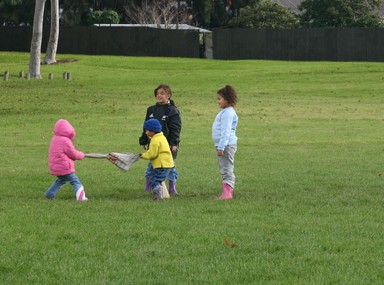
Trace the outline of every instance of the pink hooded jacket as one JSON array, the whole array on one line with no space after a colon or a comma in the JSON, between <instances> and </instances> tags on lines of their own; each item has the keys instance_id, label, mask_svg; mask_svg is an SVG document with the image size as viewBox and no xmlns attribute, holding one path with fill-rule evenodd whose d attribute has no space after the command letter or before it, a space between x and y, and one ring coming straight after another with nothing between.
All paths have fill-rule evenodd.
<instances>
[{"instance_id":1,"label":"pink hooded jacket","mask_svg":"<svg viewBox=\"0 0 384 285\"><path fill-rule=\"evenodd\" d=\"M74 129L70 123L67 120L61 119L56 122L54 129L54 135L51 141L49 152L49 168L52 175L58 176L62 176L70 174L75 172L74 160L82 160L84 157L84 153L76 150L72 142L72 141L76 134Z\"/></svg>"}]
</instances>

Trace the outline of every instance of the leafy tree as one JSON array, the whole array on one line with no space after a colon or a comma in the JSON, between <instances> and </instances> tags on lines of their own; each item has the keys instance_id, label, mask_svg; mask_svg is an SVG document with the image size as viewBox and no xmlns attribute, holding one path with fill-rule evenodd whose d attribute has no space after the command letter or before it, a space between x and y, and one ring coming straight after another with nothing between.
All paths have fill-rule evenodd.
<instances>
[{"instance_id":1,"label":"leafy tree","mask_svg":"<svg viewBox=\"0 0 384 285\"><path fill-rule=\"evenodd\" d=\"M382 21L378 12L379 7L381 4L381 0L305 0L299 5L299 10L302 12L300 18L301 25L305 27L382 27Z\"/></svg>"},{"instance_id":2,"label":"leafy tree","mask_svg":"<svg viewBox=\"0 0 384 285\"><path fill-rule=\"evenodd\" d=\"M101 20L103 11L97 10L98 11L91 12L89 16L88 22L90 22L88 23L92 25L95 24L104 24Z\"/></svg>"},{"instance_id":3,"label":"leafy tree","mask_svg":"<svg viewBox=\"0 0 384 285\"><path fill-rule=\"evenodd\" d=\"M214 0L213 3L211 14L210 25L211 28L228 26L227 25L229 20L231 19L232 15L231 3L227 3L231 1L219 0Z\"/></svg>"},{"instance_id":4,"label":"leafy tree","mask_svg":"<svg viewBox=\"0 0 384 285\"><path fill-rule=\"evenodd\" d=\"M0 25L14 26L17 25L32 25L33 21L34 9L35 1L29 0L0 0Z\"/></svg>"},{"instance_id":5,"label":"leafy tree","mask_svg":"<svg viewBox=\"0 0 384 285\"><path fill-rule=\"evenodd\" d=\"M90 24L118 24L120 21L119 15L115 11L111 10L106 10L102 11L95 11L90 14L89 21Z\"/></svg>"},{"instance_id":6,"label":"leafy tree","mask_svg":"<svg viewBox=\"0 0 384 285\"><path fill-rule=\"evenodd\" d=\"M194 25L209 28L211 24L211 17L213 6L213 2L216 0L193 0L195 1L191 1L191 5L194 17L193 20Z\"/></svg>"},{"instance_id":7,"label":"leafy tree","mask_svg":"<svg viewBox=\"0 0 384 285\"><path fill-rule=\"evenodd\" d=\"M105 23L106 24L119 24L120 20L118 13L116 11L112 10L108 9L110 10L105 10L103 11L101 21Z\"/></svg>"},{"instance_id":8,"label":"leafy tree","mask_svg":"<svg viewBox=\"0 0 384 285\"><path fill-rule=\"evenodd\" d=\"M78 1L74 0L61 0L60 7L62 10L61 18L60 20L62 25L67 26L75 26L88 25L89 14L93 11L93 1L87 0ZM99 10L98 8L94 10Z\"/></svg>"},{"instance_id":9,"label":"leafy tree","mask_svg":"<svg viewBox=\"0 0 384 285\"><path fill-rule=\"evenodd\" d=\"M208 28L217 27L224 27L228 26L228 21L233 17L238 16L240 8L242 8L248 5L255 0L187 0L186 2L188 7L190 7L191 11L192 19L191 23L197 26L200 26Z\"/></svg>"},{"instance_id":10,"label":"leafy tree","mask_svg":"<svg viewBox=\"0 0 384 285\"><path fill-rule=\"evenodd\" d=\"M233 18L228 22L232 27L253 28L291 28L297 26L298 22L297 16L289 9L281 5L270 0L258 0L260 1L255 1L250 5L240 9L239 16Z\"/></svg>"}]
</instances>

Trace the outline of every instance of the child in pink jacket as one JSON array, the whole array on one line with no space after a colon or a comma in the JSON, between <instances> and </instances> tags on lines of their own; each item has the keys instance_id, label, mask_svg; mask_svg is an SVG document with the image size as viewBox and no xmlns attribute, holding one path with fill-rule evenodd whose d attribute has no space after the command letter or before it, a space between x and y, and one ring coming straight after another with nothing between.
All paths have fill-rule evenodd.
<instances>
[{"instance_id":1,"label":"child in pink jacket","mask_svg":"<svg viewBox=\"0 0 384 285\"><path fill-rule=\"evenodd\" d=\"M78 201L87 201L88 199L85 194L84 188L75 173L74 160L81 160L85 157L84 153L76 150L72 142L76 134L74 129L68 121L63 119L59 119L54 126L54 135L51 141L49 152L49 169L51 175L57 176L57 178L45 193L45 197L49 199L54 199L57 193L60 189L63 186L68 182L73 186L74 192Z\"/></svg>"}]
</instances>

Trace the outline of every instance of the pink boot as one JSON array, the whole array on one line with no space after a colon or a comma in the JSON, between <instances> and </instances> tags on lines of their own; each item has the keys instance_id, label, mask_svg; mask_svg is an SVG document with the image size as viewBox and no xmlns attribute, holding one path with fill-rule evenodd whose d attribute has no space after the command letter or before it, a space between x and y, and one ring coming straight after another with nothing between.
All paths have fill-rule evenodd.
<instances>
[{"instance_id":1,"label":"pink boot","mask_svg":"<svg viewBox=\"0 0 384 285\"><path fill-rule=\"evenodd\" d=\"M225 183L222 183L222 192L221 196L216 199L219 200L223 200L232 199L233 197L233 190L231 186Z\"/></svg>"},{"instance_id":2,"label":"pink boot","mask_svg":"<svg viewBox=\"0 0 384 285\"><path fill-rule=\"evenodd\" d=\"M82 202L84 201L88 201L88 199L85 194L84 188L82 187L78 189L76 194L76 198L77 200Z\"/></svg>"}]
</instances>

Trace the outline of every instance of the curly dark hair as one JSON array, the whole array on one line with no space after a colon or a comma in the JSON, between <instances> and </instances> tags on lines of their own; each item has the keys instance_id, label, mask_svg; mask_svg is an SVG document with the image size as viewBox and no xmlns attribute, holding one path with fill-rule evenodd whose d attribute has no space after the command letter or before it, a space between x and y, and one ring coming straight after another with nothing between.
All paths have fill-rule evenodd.
<instances>
[{"instance_id":1,"label":"curly dark hair","mask_svg":"<svg viewBox=\"0 0 384 285\"><path fill-rule=\"evenodd\" d=\"M154 95L156 98L157 92L160 89L164 89L165 92L169 95L170 103L175 106L175 102L171 99L172 95L172 91L169 85L163 84L161 84L157 86L154 90Z\"/></svg>"},{"instance_id":2,"label":"curly dark hair","mask_svg":"<svg viewBox=\"0 0 384 285\"><path fill-rule=\"evenodd\" d=\"M229 104L230 106L234 107L237 103L237 94L234 88L230 85L227 85L223 88L218 90L217 93L218 94L224 98Z\"/></svg>"}]
</instances>

